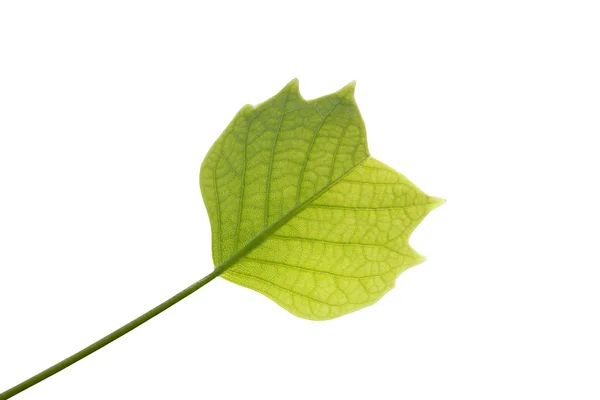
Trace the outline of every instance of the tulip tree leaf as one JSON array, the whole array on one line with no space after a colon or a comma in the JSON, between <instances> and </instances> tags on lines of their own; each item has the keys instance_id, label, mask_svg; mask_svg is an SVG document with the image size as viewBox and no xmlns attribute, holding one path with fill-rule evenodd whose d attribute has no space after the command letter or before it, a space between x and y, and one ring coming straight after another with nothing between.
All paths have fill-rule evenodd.
<instances>
[{"instance_id":1,"label":"tulip tree leaf","mask_svg":"<svg viewBox=\"0 0 600 400\"><path fill-rule=\"evenodd\" d=\"M299 93L297 80L292 80L281 92L260 105L243 107L210 149L201 167L200 186L212 227L213 261L226 279L264 294L294 315L313 320L331 319L373 304L392 288L399 273L425 260L408 245L409 235L429 211L441 204L443 200L428 196L395 170L371 157L368 150L364 124L354 98L354 82L332 94L310 101L304 100Z\"/></svg>"},{"instance_id":2,"label":"tulip tree leaf","mask_svg":"<svg viewBox=\"0 0 600 400\"><path fill-rule=\"evenodd\" d=\"M279 93L260 105L243 107L208 152L200 170L200 186L211 224L215 270L152 309L76 353L0 394L0 400L8 399L50 377L107 345L174 305L219 276L238 284L262 293L296 316L314 320L332 319L371 305L392 288L399 273L425 260L408 245L409 236L423 218L444 201L425 194L398 172L370 156L367 144L364 124L354 98L354 82L332 94L308 102L300 96L297 80L293 80Z\"/></svg>"}]
</instances>

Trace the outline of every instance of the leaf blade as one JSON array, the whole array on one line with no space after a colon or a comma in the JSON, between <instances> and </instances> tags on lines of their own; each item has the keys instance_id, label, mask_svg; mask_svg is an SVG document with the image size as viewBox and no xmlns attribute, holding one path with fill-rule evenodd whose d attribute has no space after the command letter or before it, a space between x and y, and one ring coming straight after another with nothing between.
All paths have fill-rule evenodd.
<instances>
[{"instance_id":1,"label":"leaf blade","mask_svg":"<svg viewBox=\"0 0 600 400\"><path fill-rule=\"evenodd\" d=\"M330 95L306 102L300 95L297 80L293 80L274 97L255 107L244 106L216 142L202 164L200 182L213 233L213 257L216 268L223 270L224 278L262 293L299 317L318 320L334 318L373 304L394 286L395 280L402 271L425 260L408 245L408 236L424 216L439 204L438 199L427 196L403 176L369 156L364 125L354 98L354 82Z\"/></svg>"}]
</instances>

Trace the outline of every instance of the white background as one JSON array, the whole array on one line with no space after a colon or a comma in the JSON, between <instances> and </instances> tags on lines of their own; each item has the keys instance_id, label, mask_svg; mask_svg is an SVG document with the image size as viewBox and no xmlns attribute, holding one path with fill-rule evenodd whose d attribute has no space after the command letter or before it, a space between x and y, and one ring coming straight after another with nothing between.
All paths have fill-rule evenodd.
<instances>
[{"instance_id":1,"label":"white background","mask_svg":"<svg viewBox=\"0 0 600 400\"><path fill-rule=\"evenodd\" d=\"M104 349L16 397L25 399L600 399L600 294L598 162L600 125L600 11L595 1L439 1L399 2L256 1L235 3L223 1L5 1L0 2L0 391L5 390L76 351L141 314L211 271L210 228L198 188L198 169L207 150L242 105L263 102L296 76L305 99L325 95L356 79L356 97L366 123L372 155L401 171L428 193L448 200L416 230L410 243L430 260L400 276L396 287L376 305L333 321L317 323L296 318L262 295L220 279Z\"/></svg>"}]
</instances>

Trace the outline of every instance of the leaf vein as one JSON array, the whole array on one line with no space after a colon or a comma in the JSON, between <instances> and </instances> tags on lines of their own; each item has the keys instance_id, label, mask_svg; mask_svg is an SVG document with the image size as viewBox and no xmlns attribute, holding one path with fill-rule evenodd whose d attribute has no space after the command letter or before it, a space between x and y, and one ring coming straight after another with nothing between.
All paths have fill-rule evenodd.
<instances>
[{"instance_id":1,"label":"leaf vein","mask_svg":"<svg viewBox=\"0 0 600 400\"><path fill-rule=\"evenodd\" d=\"M339 306L343 304L332 304L322 300L303 294L270 281L264 279L257 276L244 273L232 270L229 270L228 273L242 276L257 280L265 283L266 284L294 294L312 301L330 306ZM343 303L346 304L349 302L345 302L347 303Z\"/></svg>"},{"instance_id":2,"label":"leaf vein","mask_svg":"<svg viewBox=\"0 0 600 400\"><path fill-rule=\"evenodd\" d=\"M343 246L370 246L384 248L400 255L412 258L416 258L415 256L403 253L384 244L367 243L353 242L340 242L330 241L321 239L302 237L304 238L299 237L287 236L273 234L269 237L274 238L279 238L283 240L305 241L318 242L326 244L331 244ZM386 244L394 240L392 237Z\"/></svg>"},{"instance_id":3,"label":"leaf vein","mask_svg":"<svg viewBox=\"0 0 600 400\"><path fill-rule=\"evenodd\" d=\"M276 131L271 149L271 153L269 165L268 170L268 174L266 180L266 190L264 212L264 218L263 229L267 226L269 217L270 192L271 186L271 180L274 160L275 154L275 150L279 134L280 134L281 128L286 112L287 105L289 98L290 91L288 90L286 98L284 102L284 108Z\"/></svg>"},{"instance_id":4,"label":"leaf vein","mask_svg":"<svg viewBox=\"0 0 600 400\"><path fill-rule=\"evenodd\" d=\"M351 279L357 279L368 278L379 277L384 274L375 274L358 276L338 274L332 272L314 269L303 267L296 265L291 264L277 261L268 260L246 257L245 260L259 262L263 262L269 264L293 268L310 272L315 273L319 273L329 275L335 277ZM386 273L390 271L386 271Z\"/></svg>"},{"instance_id":5,"label":"leaf vein","mask_svg":"<svg viewBox=\"0 0 600 400\"><path fill-rule=\"evenodd\" d=\"M333 112L337 106L342 101L338 101L326 115L322 118L321 122L318 126L313 133L313 136L308 149L300 172L298 181L297 186L297 192L296 199L295 203L298 204L300 200L300 196L302 187L302 183L304 179L304 175L309 158L319 132L322 127L327 119Z\"/></svg>"}]
</instances>

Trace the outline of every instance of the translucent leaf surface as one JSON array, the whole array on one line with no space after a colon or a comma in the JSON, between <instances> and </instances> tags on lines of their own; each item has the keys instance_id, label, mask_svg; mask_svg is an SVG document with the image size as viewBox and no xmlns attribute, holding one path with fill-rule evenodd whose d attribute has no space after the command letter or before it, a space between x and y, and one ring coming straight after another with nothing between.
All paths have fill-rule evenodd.
<instances>
[{"instance_id":1,"label":"translucent leaf surface","mask_svg":"<svg viewBox=\"0 0 600 400\"><path fill-rule=\"evenodd\" d=\"M224 278L262 293L299 317L318 320L334 318L374 303L393 287L397 276L406 269L425 260L408 245L409 235L430 210L443 202L425 194L403 176L369 155L363 121L354 99L354 82L330 95L306 102L300 95L297 80L293 80L280 93L260 105L243 107L209 151L201 167L200 185L211 222L214 266L223 270Z\"/></svg>"}]
</instances>

